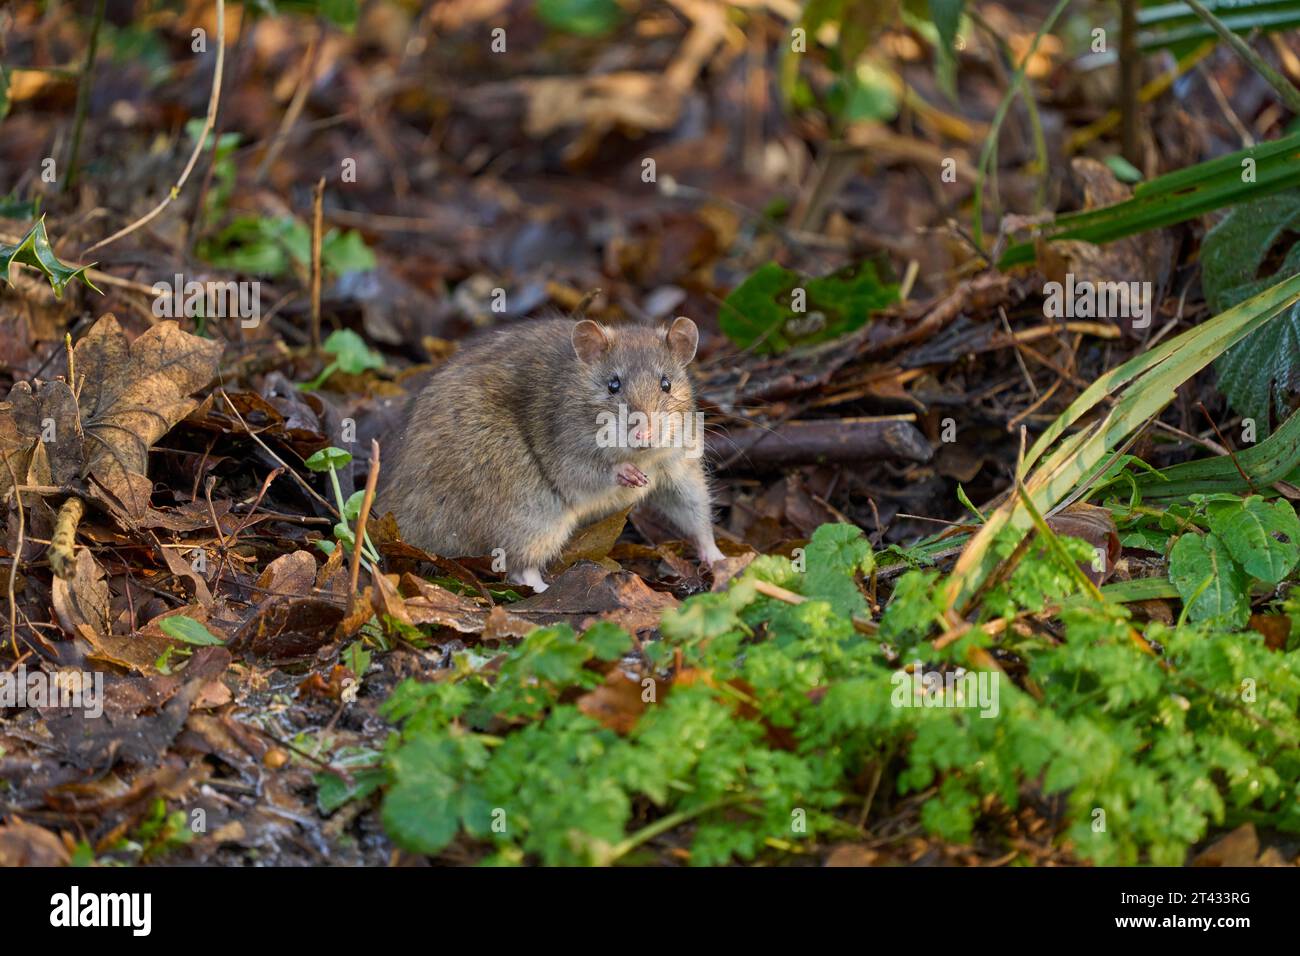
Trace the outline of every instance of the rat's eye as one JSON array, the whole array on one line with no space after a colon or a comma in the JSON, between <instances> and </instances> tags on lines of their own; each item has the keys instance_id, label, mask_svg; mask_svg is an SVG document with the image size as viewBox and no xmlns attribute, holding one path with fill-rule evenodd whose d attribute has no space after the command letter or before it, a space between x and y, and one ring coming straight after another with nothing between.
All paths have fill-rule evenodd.
<instances>
[{"instance_id":1,"label":"rat's eye","mask_svg":"<svg viewBox=\"0 0 1300 956\"><path fill-rule=\"evenodd\" d=\"M661 376L660 386L662 391L666 393L671 392L671 382L667 375Z\"/></svg>"},{"instance_id":2,"label":"rat's eye","mask_svg":"<svg viewBox=\"0 0 1300 956\"><path fill-rule=\"evenodd\" d=\"M617 394L621 388L621 382L619 377L616 374L615 376L611 376L607 383L607 386L610 394Z\"/></svg>"}]
</instances>

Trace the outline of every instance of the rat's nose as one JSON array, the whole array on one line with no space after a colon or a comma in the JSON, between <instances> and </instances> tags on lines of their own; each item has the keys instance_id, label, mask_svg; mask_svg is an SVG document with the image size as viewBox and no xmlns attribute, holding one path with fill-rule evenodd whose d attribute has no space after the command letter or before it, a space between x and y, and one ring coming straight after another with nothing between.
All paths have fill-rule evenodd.
<instances>
[{"instance_id":1,"label":"rat's nose","mask_svg":"<svg viewBox=\"0 0 1300 956\"><path fill-rule=\"evenodd\" d=\"M647 447L652 444L655 424L653 414L639 410L634 418L634 425L632 437L633 444L638 447Z\"/></svg>"}]
</instances>

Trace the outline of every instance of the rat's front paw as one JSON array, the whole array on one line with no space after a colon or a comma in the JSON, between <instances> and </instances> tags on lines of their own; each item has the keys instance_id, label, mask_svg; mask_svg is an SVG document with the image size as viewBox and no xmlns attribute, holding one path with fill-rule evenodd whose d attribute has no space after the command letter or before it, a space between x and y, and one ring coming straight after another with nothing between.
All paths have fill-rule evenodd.
<instances>
[{"instance_id":1,"label":"rat's front paw","mask_svg":"<svg viewBox=\"0 0 1300 956\"><path fill-rule=\"evenodd\" d=\"M616 467L614 473L617 483L627 487L644 487L649 484L649 478L638 468L633 464L624 462Z\"/></svg>"}]
</instances>

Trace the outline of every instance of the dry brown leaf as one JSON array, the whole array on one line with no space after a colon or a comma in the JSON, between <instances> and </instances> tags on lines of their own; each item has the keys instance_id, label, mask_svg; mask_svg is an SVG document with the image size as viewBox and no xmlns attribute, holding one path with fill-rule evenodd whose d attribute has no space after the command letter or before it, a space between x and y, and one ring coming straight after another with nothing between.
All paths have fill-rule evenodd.
<instances>
[{"instance_id":1,"label":"dry brown leaf","mask_svg":"<svg viewBox=\"0 0 1300 956\"><path fill-rule=\"evenodd\" d=\"M81 427L85 435L85 469L121 503L132 518L143 518L147 512L152 486L147 477L148 449L198 404L188 396L209 383L216 373L222 351L222 344L183 332L174 321L160 322L131 343L113 315L107 313L74 348L74 359L80 390Z\"/></svg>"},{"instance_id":2,"label":"dry brown leaf","mask_svg":"<svg viewBox=\"0 0 1300 956\"><path fill-rule=\"evenodd\" d=\"M1216 841L1196 856L1191 865L1198 867L1222 867L1255 866L1259 852L1259 841L1253 823L1245 823L1222 837Z\"/></svg>"}]
</instances>

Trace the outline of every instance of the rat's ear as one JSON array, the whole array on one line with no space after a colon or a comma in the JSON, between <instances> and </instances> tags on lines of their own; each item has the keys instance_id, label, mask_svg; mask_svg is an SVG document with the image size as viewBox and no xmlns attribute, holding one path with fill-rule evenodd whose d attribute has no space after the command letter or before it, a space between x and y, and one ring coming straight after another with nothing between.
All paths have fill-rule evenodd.
<instances>
[{"instance_id":1,"label":"rat's ear","mask_svg":"<svg viewBox=\"0 0 1300 956\"><path fill-rule=\"evenodd\" d=\"M683 365L687 365L694 359L698 346L699 334L697 326L689 317L679 316L673 321L666 334L666 341L669 349L674 358Z\"/></svg>"},{"instance_id":2,"label":"rat's ear","mask_svg":"<svg viewBox=\"0 0 1300 956\"><path fill-rule=\"evenodd\" d=\"M572 333L572 344L579 359L583 362L589 364L595 361L607 352L612 344L608 331L602 326L593 320L587 319L579 322L574 326Z\"/></svg>"}]
</instances>

